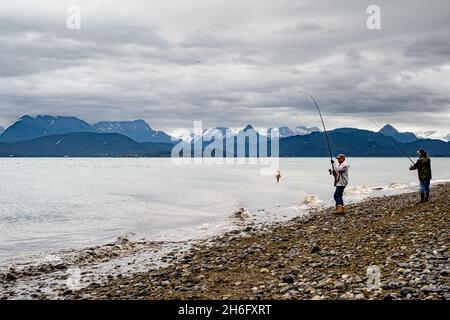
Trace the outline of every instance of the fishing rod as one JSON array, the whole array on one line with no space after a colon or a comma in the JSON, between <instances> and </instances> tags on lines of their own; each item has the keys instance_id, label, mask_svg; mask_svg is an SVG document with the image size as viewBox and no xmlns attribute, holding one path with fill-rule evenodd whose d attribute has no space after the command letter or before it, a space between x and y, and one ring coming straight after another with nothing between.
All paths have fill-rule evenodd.
<instances>
[{"instance_id":1,"label":"fishing rod","mask_svg":"<svg viewBox=\"0 0 450 320\"><path fill-rule=\"evenodd\" d=\"M309 93L305 91L299 91L298 93L304 94L306 95L312 100L316 107L318 111L319 115L321 119L322 124L325 134L327 144L331 162L333 165L333 158L330 144L328 134L324 121L321 111L314 97ZM334 166L332 166L333 168L333 173L334 171Z\"/></svg>"},{"instance_id":2,"label":"fishing rod","mask_svg":"<svg viewBox=\"0 0 450 320\"><path fill-rule=\"evenodd\" d=\"M405 157L406 157L410 160L413 165L415 165L414 161L411 159L401 147L395 139L391 136L382 128L376 123L373 120L369 119L367 119L380 129L380 131L384 133L386 136L390 137L397 147Z\"/></svg>"}]
</instances>

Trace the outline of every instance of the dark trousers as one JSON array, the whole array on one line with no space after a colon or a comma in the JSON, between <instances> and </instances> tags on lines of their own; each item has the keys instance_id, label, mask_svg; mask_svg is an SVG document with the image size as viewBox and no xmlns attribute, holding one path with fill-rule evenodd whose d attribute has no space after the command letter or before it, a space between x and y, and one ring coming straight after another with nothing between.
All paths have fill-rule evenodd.
<instances>
[{"instance_id":1,"label":"dark trousers","mask_svg":"<svg viewBox=\"0 0 450 320\"><path fill-rule=\"evenodd\" d=\"M336 205L344 205L343 200L343 195L345 187L346 186L336 186L336 189L334 195L334 199L336 203Z\"/></svg>"}]
</instances>

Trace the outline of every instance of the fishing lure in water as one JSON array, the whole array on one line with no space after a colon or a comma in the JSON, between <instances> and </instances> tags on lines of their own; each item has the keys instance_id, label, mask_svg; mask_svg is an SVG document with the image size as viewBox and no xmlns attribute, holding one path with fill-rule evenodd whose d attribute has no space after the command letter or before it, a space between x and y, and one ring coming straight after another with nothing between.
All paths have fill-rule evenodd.
<instances>
[{"instance_id":1,"label":"fishing lure in water","mask_svg":"<svg viewBox=\"0 0 450 320\"><path fill-rule=\"evenodd\" d=\"M275 175L277 182L278 184L281 177L281 174L279 170L277 170L275 174Z\"/></svg>"}]
</instances>

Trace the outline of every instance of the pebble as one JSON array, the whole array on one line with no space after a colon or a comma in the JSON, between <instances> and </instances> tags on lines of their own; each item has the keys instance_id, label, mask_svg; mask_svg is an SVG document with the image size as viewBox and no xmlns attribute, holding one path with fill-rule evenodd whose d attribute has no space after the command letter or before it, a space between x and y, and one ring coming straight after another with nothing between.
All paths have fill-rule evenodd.
<instances>
[{"instance_id":1,"label":"pebble","mask_svg":"<svg viewBox=\"0 0 450 320\"><path fill-rule=\"evenodd\" d=\"M293 275L291 274L287 274L282 277L282 281L286 283L294 283L295 279Z\"/></svg>"},{"instance_id":2,"label":"pebble","mask_svg":"<svg viewBox=\"0 0 450 320\"><path fill-rule=\"evenodd\" d=\"M314 244L312 247L310 252L312 253L310 254L313 254L317 252L320 252L321 249L320 248L317 244Z\"/></svg>"},{"instance_id":3,"label":"pebble","mask_svg":"<svg viewBox=\"0 0 450 320\"><path fill-rule=\"evenodd\" d=\"M341 300L350 300L354 299L355 296L354 295L352 292L347 292L343 294L338 298Z\"/></svg>"}]
</instances>

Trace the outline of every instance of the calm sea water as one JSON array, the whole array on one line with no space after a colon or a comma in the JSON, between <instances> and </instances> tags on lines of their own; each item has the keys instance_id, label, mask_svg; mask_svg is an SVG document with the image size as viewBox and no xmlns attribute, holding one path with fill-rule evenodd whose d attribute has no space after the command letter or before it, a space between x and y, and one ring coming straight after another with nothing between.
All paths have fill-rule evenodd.
<instances>
[{"instance_id":1,"label":"calm sea water","mask_svg":"<svg viewBox=\"0 0 450 320\"><path fill-rule=\"evenodd\" d=\"M121 235L132 234L139 238L162 240L182 240L201 237L213 234L230 224L230 215L240 207L244 207L252 214L264 218L287 218L305 213L305 199L321 200L323 204L331 204L333 186L328 172L329 160L322 158L297 158L281 159L280 168L282 175L281 182L277 185L274 176L260 175L260 166L253 165L174 165L170 159L121 158L117 159L54 159L8 158L0 160L0 263L22 257L47 253L69 248L77 248L106 243ZM348 158L350 166L350 185L345 198L354 200L369 195L376 195L377 191L371 191L372 187L384 187L383 192L398 192L417 181L417 173L409 171L409 161L402 158ZM436 158L432 160L434 180L450 180L449 158Z\"/></svg>"}]
</instances>

